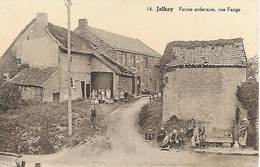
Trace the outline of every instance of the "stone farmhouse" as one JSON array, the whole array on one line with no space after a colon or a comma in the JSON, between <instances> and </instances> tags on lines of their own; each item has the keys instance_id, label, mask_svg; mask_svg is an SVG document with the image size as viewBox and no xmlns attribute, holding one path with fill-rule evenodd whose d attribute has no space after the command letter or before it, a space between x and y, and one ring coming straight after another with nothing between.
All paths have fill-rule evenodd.
<instances>
[{"instance_id":1,"label":"stone farmhouse","mask_svg":"<svg viewBox=\"0 0 260 167\"><path fill-rule=\"evenodd\" d=\"M10 82L14 84L19 85L22 90L22 96L24 100L34 100L44 102L58 102L67 100L67 87L68 83L67 70L68 63L67 50L67 29L49 23L47 17L47 13L38 13L36 18L34 19L25 27L0 59L0 69L1 75L10 78ZM119 98L120 94L126 91L131 94L135 94L144 88L153 89L152 83L160 83L153 78L148 82L150 75L153 75L153 69L157 68L156 62L151 58L155 57L159 64L160 55L144 44L141 41L126 37L115 35L127 41L124 46L129 45L129 48L138 48L140 52L136 52L135 58L132 59L135 61L135 67L141 70L131 70L130 63L130 55L125 61L125 65L115 60L119 53L115 48L112 52L109 47L102 47L103 41L95 41L92 39L84 38L83 34L79 36L76 32L71 32L72 75L71 79L72 95L72 99L83 98L89 98L92 90L104 89L111 88L112 97ZM134 52L126 50L127 55ZM125 41L111 41L120 43ZM156 91L160 90L157 86Z\"/></svg>"},{"instance_id":2,"label":"stone farmhouse","mask_svg":"<svg viewBox=\"0 0 260 167\"><path fill-rule=\"evenodd\" d=\"M74 33L78 34L82 37L86 39L91 41L94 45L100 49L107 51L107 57L108 57L135 74L133 80L132 85L129 84L127 88L128 92L132 92L132 94L140 94L142 90L148 89L151 93L161 92L160 87L161 85L159 75L160 68L159 67L159 63L161 56L157 52L150 48L139 40L127 37L109 32L89 26L87 19L79 19L78 23L78 27L74 31ZM94 77L98 77L97 75Z\"/></svg>"},{"instance_id":3,"label":"stone farmhouse","mask_svg":"<svg viewBox=\"0 0 260 167\"><path fill-rule=\"evenodd\" d=\"M237 89L237 86L246 81L247 61L246 54L244 48L243 41L240 37L236 39L224 39L209 41L177 41L171 42L167 45L163 59L167 59L164 68L165 73L164 77L163 100L163 121L167 121L171 116L175 115L180 119L189 120L193 118L200 124L205 125L208 136L214 136L214 133L221 132L222 136L226 130L230 130L234 127L236 112L236 106L240 106L241 110L241 117L244 118L246 113L237 100L235 93Z\"/></svg>"}]
</instances>

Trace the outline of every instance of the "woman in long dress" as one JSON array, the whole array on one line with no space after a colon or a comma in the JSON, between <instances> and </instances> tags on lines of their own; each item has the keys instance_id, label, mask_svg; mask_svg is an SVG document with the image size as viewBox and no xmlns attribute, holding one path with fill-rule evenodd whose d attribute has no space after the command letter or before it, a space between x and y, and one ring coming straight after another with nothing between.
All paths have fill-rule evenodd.
<instances>
[{"instance_id":1,"label":"woman in long dress","mask_svg":"<svg viewBox=\"0 0 260 167\"><path fill-rule=\"evenodd\" d=\"M242 148L244 148L246 146L247 136L247 127L249 123L248 119L244 118L242 121L242 124L240 129L239 130L239 143Z\"/></svg>"}]
</instances>

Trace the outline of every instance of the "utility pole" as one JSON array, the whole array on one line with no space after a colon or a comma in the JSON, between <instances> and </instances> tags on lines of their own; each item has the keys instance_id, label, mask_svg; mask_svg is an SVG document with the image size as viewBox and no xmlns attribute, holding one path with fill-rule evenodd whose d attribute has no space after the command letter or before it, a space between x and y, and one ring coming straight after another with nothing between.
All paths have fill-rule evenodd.
<instances>
[{"instance_id":1,"label":"utility pole","mask_svg":"<svg viewBox=\"0 0 260 167\"><path fill-rule=\"evenodd\" d=\"M72 112L71 95L71 63L72 61L70 43L70 6L72 6L72 4L71 0L66 0L65 5L67 8L67 45L68 61L68 135L71 136L72 136Z\"/></svg>"}]
</instances>

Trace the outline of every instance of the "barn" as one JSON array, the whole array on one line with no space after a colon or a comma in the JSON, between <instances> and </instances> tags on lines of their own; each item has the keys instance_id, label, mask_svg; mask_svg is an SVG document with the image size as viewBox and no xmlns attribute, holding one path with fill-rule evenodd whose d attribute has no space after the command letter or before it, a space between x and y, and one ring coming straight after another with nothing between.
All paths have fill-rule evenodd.
<instances>
[{"instance_id":1,"label":"barn","mask_svg":"<svg viewBox=\"0 0 260 167\"><path fill-rule=\"evenodd\" d=\"M205 126L208 137L209 136L223 135L226 130L232 130L234 126L236 111L236 107L240 105L236 98L235 93L237 89L237 86L246 81L246 70L247 60L242 38L237 38L235 39L223 39L208 41L177 41L171 42L166 46L165 53L163 58L165 63L164 68L164 81L165 85L163 91L163 121L168 121L174 114L180 119L189 120L193 117L197 122L197 123ZM242 111L241 117L245 116L245 111Z\"/></svg>"}]
</instances>

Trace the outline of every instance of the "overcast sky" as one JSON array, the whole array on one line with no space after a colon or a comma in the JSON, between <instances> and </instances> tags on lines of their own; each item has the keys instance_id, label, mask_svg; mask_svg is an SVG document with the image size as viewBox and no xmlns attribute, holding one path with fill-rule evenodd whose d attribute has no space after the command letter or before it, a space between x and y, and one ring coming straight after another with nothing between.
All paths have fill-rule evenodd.
<instances>
[{"instance_id":1,"label":"overcast sky","mask_svg":"<svg viewBox=\"0 0 260 167\"><path fill-rule=\"evenodd\" d=\"M72 0L73 4L71 8L71 26L73 31L77 26L79 18L87 18L89 25L98 28L119 34L139 39L158 52L158 53L163 54L165 47L170 41L181 40L213 40L222 38L225 39L240 37L244 39L245 50L249 58L258 53L258 0L167 0ZM22 29L34 18L38 12L46 12L48 15L48 21L59 26L66 27L67 15L64 0L0 0L0 19L2 23L0 27L0 55L2 55ZM209 13L205 12L179 12L178 7L199 7L224 8L229 7L236 8L240 8L242 12L213 12ZM156 12L156 6L174 7L173 12ZM147 13L146 8L152 6L155 11Z\"/></svg>"}]
</instances>

